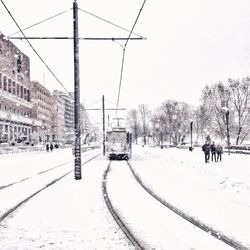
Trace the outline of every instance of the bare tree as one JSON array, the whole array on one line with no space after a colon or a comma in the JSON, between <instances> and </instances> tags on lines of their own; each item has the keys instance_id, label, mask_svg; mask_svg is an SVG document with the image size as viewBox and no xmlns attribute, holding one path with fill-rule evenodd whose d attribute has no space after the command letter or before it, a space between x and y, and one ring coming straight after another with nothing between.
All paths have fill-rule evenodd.
<instances>
[{"instance_id":1,"label":"bare tree","mask_svg":"<svg viewBox=\"0 0 250 250\"><path fill-rule=\"evenodd\" d=\"M203 91L202 92L202 96L203 106L208 116L207 125L208 130L209 130L214 134L221 137L222 138L226 138L226 132L227 120L222 108L226 108L231 109L231 103L230 101L231 97L231 93L230 89L221 82L220 82L216 84L215 84L210 87L206 85ZM229 122L230 127L232 123L229 120Z\"/></svg>"},{"instance_id":2,"label":"bare tree","mask_svg":"<svg viewBox=\"0 0 250 250\"><path fill-rule=\"evenodd\" d=\"M228 80L230 89L232 94L231 102L234 110L235 118L234 122L235 126L236 145L241 144L249 133L250 108L250 78L246 77L239 81L231 79Z\"/></svg>"},{"instance_id":3,"label":"bare tree","mask_svg":"<svg viewBox=\"0 0 250 250\"><path fill-rule=\"evenodd\" d=\"M141 120L141 124L143 140L144 145L146 145L146 136L148 133L149 129L149 125L150 117L151 113L147 105L146 104L142 104L138 106L139 111Z\"/></svg>"},{"instance_id":4,"label":"bare tree","mask_svg":"<svg viewBox=\"0 0 250 250\"><path fill-rule=\"evenodd\" d=\"M198 141L200 137L204 140L204 136L206 136L206 132L205 132L208 128L207 124L210 119L208 112L207 112L205 107L201 105L201 106L195 109L194 109L192 117L193 117L194 122L193 126L194 128L194 132L196 135L196 141Z\"/></svg>"},{"instance_id":5,"label":"bare tree","mask_svg":"<svg viewBox=\"0 0 250 250\"><path fill-rule=\"evenodd\" d=\"M166 100L161 106L158 110L158 121L162 130L164 138L166 138L169 142L175 144L173 145L177 145L181 140L183 138L189 133L190 120L191 116L190 109L189 105L183 102L179 102L172 100Z\"/></svg>"},{"instance_id":6,"label":"bare tree","mask_svg":"<svg viewBox=\"0 0 250 250\"><path fill-rule=\"evenodd\" d=\"M129 126L132 130L135 140L136 144L138 143L138 139L137 141L139 135L140 129L140 120L139 113L137 109L131 109L128 113L128 120Z\"/></svg>"}]
</instances>

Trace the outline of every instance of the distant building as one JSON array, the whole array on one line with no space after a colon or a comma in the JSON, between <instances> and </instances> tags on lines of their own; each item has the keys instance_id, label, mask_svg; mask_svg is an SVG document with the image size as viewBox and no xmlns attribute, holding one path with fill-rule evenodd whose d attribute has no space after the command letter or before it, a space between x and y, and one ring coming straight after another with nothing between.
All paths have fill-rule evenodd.
<instances>
[{"instance_id":1,"label":"distant building","mask_svg":"<svg viewBox=\"0 0 250 250\"><path fill-rule=\"evenodd\" d=\"M30 59L16 47L13 43L8 40L0 32L0 141L12 142L17 141L31 141L32 125L36 126L40 124L37 120L31 118L31 113L32 105L30 95Z\"/></svg>"},{"instance_id":2,"label":"distant building","mask_svg":"<svg viewBox=\"0 0 250 250\"><path fill-rule=\"evenodd\" d=\"M53 91L52 100L52 120L51 129L52 141L55 142L60 142L64 143L65 141L65 102L64 98L61 97L60 91L55 90Z\"/></svg>"},{"instance_id":3,"label":"distant building","mask_svg":"<svg viewBox=\"0 0 250 250\"><path fill-rule=\"evenodd\" d=\"M41 122L40 126L33 126L33 137L36 142L42 143L49 142L52 138L51 128L52 124L52 95L48 89L43 86L43 85L36 81L31 81L31 101L33 105L31 112L33 118L40 121Z\"/></svg>"},{"instance_id":4,"label":"distant building","mask_svg":"<svg viewBox=\"0 0 250 250\"><path fill-rule=\"evenodd\" d=\"M64 115L65 131L65 135L64 137L65 143L73 143L74 141L74 98L73 93L70 93L70 95L62 91L58 91L56 89L53 93L55 96L55 94L59 96L64 100Z\"/></svg>"}]
</instances>

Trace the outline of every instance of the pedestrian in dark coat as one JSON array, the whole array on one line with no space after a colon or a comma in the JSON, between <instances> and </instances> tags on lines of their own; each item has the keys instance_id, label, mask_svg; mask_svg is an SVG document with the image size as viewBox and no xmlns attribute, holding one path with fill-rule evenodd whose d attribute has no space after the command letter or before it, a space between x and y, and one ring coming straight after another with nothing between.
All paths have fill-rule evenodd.
<instances>
[{"instance_id":1,"label":"pedestrian in dark coat","mask_svg":"<svg viewBox=\"0 0 250 250\"><path fill-rule=\"evenodd\" d=\"M46 144L46 151L49 152L49 144Z\"/></svg>"},{"instance_id":2,"label":"pedestrian in dark coat","mask_svg":"<svg viewBox=\"0 0 250 250\"><path fill-rule=\"evenodd\" d=\"M51 142L50 146L50 150L53 151L53 144Z\"/></svg>"},{"instance_id":3,"label":"pedestrian in dark coat","mask_svg":"<svg viewBox=\"0 0 250 250\"><path fill-rule=\"evenodd\" d=\"M202 147L203 153L204 151L205 159L205 163L209 163L210 153L210 143L209 145L207 141Z\"/></svg>"},{"instance_id":4,"label":"pedestrian in dark coat","mask_svg":"<svg viewBox=\"0 0 250 250\"><path fill-rule=\"evenodd\" d=\"M220 161L222 160L223 149L222 145L218 144L216 147L217 159L217 161L221 160Z\"/></svg>"},{"instance_id":5,"label":"pedestrian in dark coat","mask_svg":"<svg viewBox=\"0 0 250 250\"><path fill-rule=\"evenodd\" d=\"M213 142L211 146L211 160L217 162L216 150L216 146L214 142Z\"/></svg>"}]
</instances>

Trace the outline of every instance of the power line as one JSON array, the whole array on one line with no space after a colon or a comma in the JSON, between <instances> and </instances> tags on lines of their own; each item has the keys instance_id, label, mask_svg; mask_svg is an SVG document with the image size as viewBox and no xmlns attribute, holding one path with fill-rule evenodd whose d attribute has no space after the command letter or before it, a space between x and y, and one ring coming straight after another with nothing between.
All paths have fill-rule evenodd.
<instances>
[{"instance_id":1,"label":"power line","mask_svg":"<svg viewBox=\"0 0 250 250\"><path fill-rule=\"evenodd\" d=\"M146 2L146 0L144 0L142 5L137 16L135 21L130 32L125 44L123 48L122 62L121 67L120 78L119 83L118 94L116 107L118 111L118 107L120 98L121 86L123 73L125 57L126 48L134 29L141 13L144 6ZM117 115L117 110L116 112L116 117Z\"/></svg>"},{"instance_id":2,"label":"power line","mask_svg":"<svg viewBox=\"0 0 250 250\"><path fill-rule=\"evenodd\" d=\"M33 27L47 21L59 16L69 11L70 10L66 10L66 11L61 12L45 19L34 24L24 28L21 30L23 31ZM12 36L16 34L20 33L20 31L17 31L17 32L10 34L8 37ZM72 9L73 8L69 9L72 10Z\"/></svg>"},{"instance_id":3,"label":"power line","mask_svg":"<svg viewBox=\"0 0 250 250\"><path fill-rule=\"evenodd\" d=\"M80 8L78 9L81 10L81 11L86 13L92 16L105 22L110 24L123 30L131 33L131 31L116 24L112 22L98 16L87 11ZM133 34L141 38L143 38L141 35L134 33Z\"/></svg>"},{"instance_id":4,"label":"power line","mask_svg":"<svg viewBox=\"0 0 250 250\"><path fill-rule=\"evenodd\" d=\"M71 96L70 94L59 79L58 78L53 72L48 65L47 65L43 59L38 53L30 42L27 38L22 30L13 16L10 12L9 10L3 1L4 0L1 0L2 3L4 7L16 25L29 45L32 49L42 62L49 71L54 77L57 81L63 88L68 94L70 96Z\"/></svg>"},{"instance_id":5,"label":"power line","mask_svg":"<svg viewBox=\"0 0 250 250\"><path fill-rule=\"evenodd\" d=\"M104 41L102 40L110 41L123 40L127 40L127 38L119 37L84 37L82 38L78 38L78 40L89 40ZM58 36L50 37L41 37L43 36L30 37L26 36L27 39L32 40L66 40L71 40L74 38L72 37L66 37L62 36L56 37ZM147 38L141 37L135 37L129 39L132 40L142 40ZM9 39L13 39L13 40L17 39L21 40L25 38L23 37L6 37Z\"/></svg>"},{"instance_id":6,"label":"power line","mask_svg":"<svg viewBox=\"0 0 250 250\"><path fill-rule=\"evenodd\" d=\"M125 55L126 47L123 48L122 60L120 74L119 85L118 94L116 108L116 117L117 115L118 108L120 96L121 86L123 74L123 70L124 66Z\"/></svg>"}]
</instances>

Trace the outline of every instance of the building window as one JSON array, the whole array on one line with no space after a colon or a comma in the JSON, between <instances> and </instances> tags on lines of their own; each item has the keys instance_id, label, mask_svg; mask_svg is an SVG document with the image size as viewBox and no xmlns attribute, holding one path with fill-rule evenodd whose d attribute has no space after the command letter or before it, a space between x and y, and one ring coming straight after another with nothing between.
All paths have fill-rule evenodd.
<instances>
[{"instance_id":1,"label":"building window","mask_svg":"<svg viewBox=\"0 0 250 250\"><path fill-rule=\"evenodd\" d=\"M11 79L8 79L8 92L11 93L12 93L11 88L12 83Z\"/></svg>"},{"instance_id":2,"label":"building window","mask_svg":"<svg viewBox=\"0 0 250 250\"><path fill-rule=\"evenodd\" d=\"M15 96L16 92L15 83L13 80L12 85L12 92Z\"/></svg>"},{"instance_id":3,"label":"building window","mask_svg":"<svg viewBox=\"0 0 250 250\"><path fill-rule=\"evenodd\" d=\"M7 91L7 78L5 75L3 78L3 90Z\"/></svg>"},{"instance_id":4,"label":"building window","mask_svg":"<svg viewBox=\"0 0 250 250\"><path fill-rule=\"evenodd\" d=\"M30 101L30 90L27 90L27 101Z\"/></svg>"},{"instance_id":5,"label":"building window","mask_svg":"<svg viewBox=\"0 0 250 250\"><path fill-rule=\"evenodd\" d=\"M0 87L2 90L2 74L0 72Z\"/></svg>"},{"instance_id":6,"label":"building window","mask_svg":"<svg viewBox=\"0 0 250 250\"><path fill-rule=\"evenodd\" d=\"M18 55L16 63L17 71L19 74L22 70L22 59L21 55Z\"/></svg>"},{"instance_id":7,"label":"building window","mask_svg":"<svg viewBox=\"0 0 250 250\"><path fill-rule=\"evenodd\" d=\"M27 99L26 94L26 88L23 88L24 96L24 100L26 100Z\"/></svg>"},{"instance_id":8,"label":"building window","mask_svg":"<svg viewBox=\"0 0 250 250\"><path fill-rule=\"evenodd\" d=\"M17 85L17 96L19 96L19 87L20 87L18 83Z\"/></svg>"},{"instance_id":9,"label":"building window","mask_svg":"<svg viewBox=\"0 0 250 250\"><path fill-rule=\"evenodd\" d=\"M20 87L21 96L19 97L23 98L23 86Z\"/></svg>"}]
</instances>

